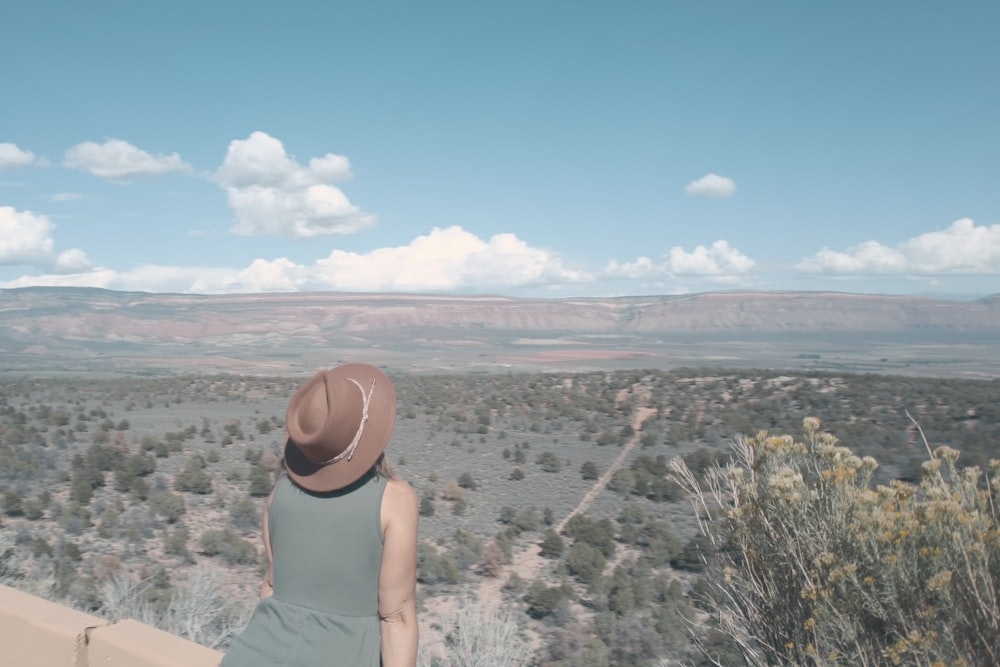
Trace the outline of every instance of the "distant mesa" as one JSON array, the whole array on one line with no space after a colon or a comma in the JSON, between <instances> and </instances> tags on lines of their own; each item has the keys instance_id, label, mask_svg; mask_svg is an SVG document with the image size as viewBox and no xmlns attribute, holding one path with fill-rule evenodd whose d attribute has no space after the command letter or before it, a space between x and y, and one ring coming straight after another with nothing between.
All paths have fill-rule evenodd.
<instances>
[{"instance_id":1,"label":"distant mesa","mask_svg":"<svg viewBox=\"0 0 1000 667\"><path fill-rule=\"evenodd\" d=\"M999 355L989 342L1000 340L1000 294L973 301L829 292L719 292L677 296L541 299L472 295L306 293L201 295L124 292L89 288L32 287L0 290L0 367L12 371L57 370L68 372L196 372L299 373L341 358L364 359L400 370L502 372L690 365L718 359L772 366L788 362L799 368L855 362L832 355L836 343L849 353L888 344L974 345L961 353ZM884 347L870 362L901 358Z\"/></svg>"}]
</instances>

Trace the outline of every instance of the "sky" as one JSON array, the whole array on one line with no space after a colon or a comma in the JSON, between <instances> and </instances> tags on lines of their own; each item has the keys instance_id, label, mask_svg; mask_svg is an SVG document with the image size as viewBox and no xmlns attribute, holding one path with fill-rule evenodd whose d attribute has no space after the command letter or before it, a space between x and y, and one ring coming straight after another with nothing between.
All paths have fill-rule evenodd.
<instances>
[{"instance_id":1,"label":"sky","mask_svg":"<svg viewBox=\"0 0 1000 667\"><path fill-rule=\"evenodd\" d=\"M320 291L487 294L542 298L659 295L741 290L814 290L975 298L1000 291L1000 2L901 0L878 2L570 0L482 2L175 0L169 2L33 0L0 5L0 288L59 285L148 292L229 293Z\"/></svg>"}]
</instances>

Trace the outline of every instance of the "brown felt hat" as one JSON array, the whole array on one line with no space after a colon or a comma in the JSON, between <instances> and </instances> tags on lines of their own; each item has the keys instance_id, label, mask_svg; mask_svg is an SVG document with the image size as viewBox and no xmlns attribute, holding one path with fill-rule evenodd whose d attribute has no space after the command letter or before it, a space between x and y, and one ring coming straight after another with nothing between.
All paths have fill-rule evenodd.
<instances>
[{"instance_id":1,"label":"brown felt hat","mask_svg":"<svg viewBox=\"0 0 1000 667\"><path fill-rule=\"evenodd\" d=\"M361 363L348 363L318 373L300 387L291 398L286 413L285 467L289 475L297 484L311 491L323 492L341 489L358 480L372 467L384 450L393 431L396 409L394 389L387 376L374 366Z\"/></svg>"}]
</instances>

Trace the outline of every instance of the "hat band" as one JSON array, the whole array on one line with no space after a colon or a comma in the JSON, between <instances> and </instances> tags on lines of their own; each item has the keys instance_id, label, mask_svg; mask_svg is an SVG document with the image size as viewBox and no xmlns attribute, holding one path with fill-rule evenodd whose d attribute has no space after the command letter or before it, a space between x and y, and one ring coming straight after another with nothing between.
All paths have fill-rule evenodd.
<instances>
[{"instance_id":1,"label":"hat band","mask_svg":"<svg viewBox=\"0 0 1000 667\"><path fill-rule=\"evenodd\" d=\"M353 378L347 378L357 386L363 397L362 415L359 426L354 436L352 441L346 449L336 456L328 460L316 463L317 465L324 466L338 462L344 459L350 460L359 444L368 418L368 410L371 399L373 395L376 379L372 379L371 386L367 395L360 383Z\"/></svg>"}]
</instances>

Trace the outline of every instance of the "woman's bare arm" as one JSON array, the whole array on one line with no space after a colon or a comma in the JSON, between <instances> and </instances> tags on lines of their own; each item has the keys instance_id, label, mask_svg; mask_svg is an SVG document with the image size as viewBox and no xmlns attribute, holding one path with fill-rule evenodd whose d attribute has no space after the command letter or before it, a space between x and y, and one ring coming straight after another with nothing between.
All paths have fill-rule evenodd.
<instances>
[{"instance_id":1,"label":"woman's bare arm","mask_svg":"<svg viewBox=\"0 0 1000 667\"><path fill-rule=\"evenodd\" d=\"M381 513L383 532L383 550L379 581L379 611L381 631L382 667L414 667L416 663L418 636L415 599L416 587L416 557L418 514L418 498L412 487L400 480L389 480L382 499Z\"/></svg>"},{"instance_id":2,"label":"woman's bare arm","mask_svg":"<svg viewBox=\"0 0 1000 667\"><path fill-rule=\"evenodd\" d=\"M260 595L261 599L272 596L273 592L273 558L269 533L269 513L271 504L277 485L275 485L267 499L263 512L262 527L262 538L264 545L266 560L266 569L264 579L262 583Z\"/></svg>"}]
</instances>

